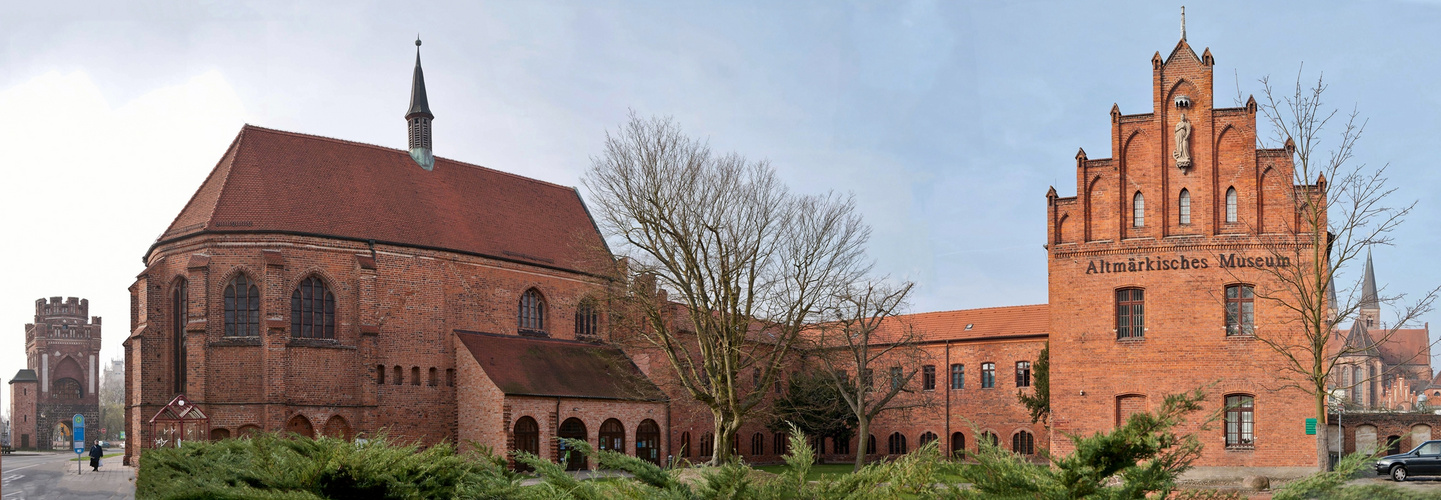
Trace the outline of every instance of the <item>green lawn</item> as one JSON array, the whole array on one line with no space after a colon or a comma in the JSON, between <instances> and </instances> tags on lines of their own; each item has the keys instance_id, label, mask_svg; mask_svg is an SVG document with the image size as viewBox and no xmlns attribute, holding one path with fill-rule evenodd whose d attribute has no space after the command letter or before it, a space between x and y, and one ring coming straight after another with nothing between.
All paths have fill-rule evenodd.
<instances>
[{"instance_id":1,"label":"green lawn","mask_svg":"<svg viewBox=\"0 0 1441 500\"><path fill-rule=\"evenodd\" d=\"M123 452L114 452L116 453L111 453L103 455L101 459L119 456L123 455ZM71 458L70 461L82 461L80 460L88 461L89 459L88 454L80 458Z\"/></svg>"}]
</instances>

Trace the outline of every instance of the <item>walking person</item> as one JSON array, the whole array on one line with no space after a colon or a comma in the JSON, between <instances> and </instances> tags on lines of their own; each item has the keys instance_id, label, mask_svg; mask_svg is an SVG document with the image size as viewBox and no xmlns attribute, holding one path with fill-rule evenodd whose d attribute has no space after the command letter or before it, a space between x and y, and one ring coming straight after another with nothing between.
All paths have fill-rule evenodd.
<instances>
[{"instance_id":1,"label":"walking person","mask_svg":"<svg viewBox=\"0 0 1441 500\"><path fill-rule=\"evenodd\" d=\"M98 471L98 467L100 466L100 460L104 453L103 449L98 442L92 446L89 452L90 460L90 465L94 471Z\"/></svg>"}]
</instances>

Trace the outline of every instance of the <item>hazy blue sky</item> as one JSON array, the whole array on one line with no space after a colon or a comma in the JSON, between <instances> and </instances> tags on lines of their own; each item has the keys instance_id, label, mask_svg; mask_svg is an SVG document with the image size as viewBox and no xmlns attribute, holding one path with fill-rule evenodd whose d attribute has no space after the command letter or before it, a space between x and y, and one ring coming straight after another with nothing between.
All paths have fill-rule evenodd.
<instances>
[{"instance_id":1,"label":"hazy blue sky","mask_svg":"<svg viewBox=\"0 0 1441 500\"><path fill-rule=\"evenodd\" d=\"M23 366L23 325L32 320L34 299L56 295L84 296L106 321L104 357L117 357L128 326L128 287L142 267L140 257L193 193L243 123L405 148L404 120L417 32L421 34L437 154L566 185L576 185L607 131L623 122L627 109L669 116L717 148L769 159L797 191L852 191L875 233L871 249L881 271L919 283L913 311L925 311L1047 302L1043 195L1051 184L1065 197L1074 194L1074 153L1083 146L1093 159L1109 156L1109 110L1115 102L1125 114L1150 112L1151 54L1168 54L1179 38L1179 4L1151 2L530 2L31 2L0 0L0 254L7 267L0 285L0 376L7 380ZM1390 166L1399 201L1421 200L1394 247L1376 249L1378 278L1393 292L1419 292L1441 283L1436 257L1441 177L1431 160L1440 138L1441 4L1430 2L1225 2L1188 5L1188 41L1215 54L1217 100L1259 92L1259 76L1292 83L1302 62L1308 79L1324 70L1335 107L1358 108L1371 120L1358 159Z\"/></svg>"}]
</instances>

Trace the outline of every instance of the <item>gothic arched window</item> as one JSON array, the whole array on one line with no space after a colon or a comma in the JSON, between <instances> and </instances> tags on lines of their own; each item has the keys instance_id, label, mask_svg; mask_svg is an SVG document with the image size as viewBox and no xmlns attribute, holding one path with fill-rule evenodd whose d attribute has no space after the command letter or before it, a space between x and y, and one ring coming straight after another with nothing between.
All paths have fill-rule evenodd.
<instances>
[{"instance_id":1,"label":"gothic arched window","mask_svg":"<svg viewBox=\"0 0 1441 500\"><path fill-rule=\"evenodd\" d=\"M333 295L319 278L312 276L302 281L292 294L291 305L291 333L293 337L334 339L335 321L335 301Z\"/></svg>"},{"instance_id":2,"label":"gothic arched window","mask_svg":"<svg viewBox=\"0 0 1441 500\"><path fill-rule=\"evenodd\" d=\"M595 337L598 331L599 317L598 309L590 298L581 301L577 308L575 316L575 335L577 339L590 339Z\"/></svg>"},{"instance_id":3,"label":"gothic arched window","mask_svg":"<svg viewBox=\"0 0 1441 500\"><path fill-rule=\"evenodd\" d=\"M1191 197L1187 189L1182 189L1179 196L1179 223L1183 225L1187 225L1191 223Z\"/></svg>"},{"instance_id":4,"label":"gothic arched window","mask_svg":"<svg viewBox=\"0 0 1441 500\"><path fill-rule=\"evenodd\" d=\"M181 393L185 391L186 377L186 365L185 324L188 319L188 305L187 282L182 279L177 281L173 287L171 299L172 325L172 361L174 388L174 392Z\"/></svg>"},{"instance_id":5,"label":"gothic arched window","mask_svg":"<svg viewBox=\"0 0 1441 500\"><path fill-rule=\"evenodd\" d=\"M1229 187L1225 196L1225 223L1233 223L1237 222L1237 195L1234 187Z\"/></svg>"},{"instance_id":6,"label":"gothic arched window","mask_svg":"<svg viewBox=\"0 0 1441 500\"><path fill-rule=\"evenodd\" d=\"M257 286L243 274L239 274L227 284L224 292L225 336L259 336L259 311L260 299Z\"/></svg>"},{"instance_id":7,"label":"gothic arched window","mask_svg":"<svg viewBox=\"0 0 1441 500\"><path fill-rule=\"evenodd\" d=\"M1144 226L1144 198L1141 192L1137 191L1133 197L1133 226L1139 228Z\"/></svg>"},{"instance_id":8,"label":"gothic arched window","mask_svg":"<svg viewBox=\"0 0 1441 500\"><path fill-rule=\"evenodd\" d=\"M62 378L55 381L52 392L54 398L63 400L80 399L83 397L83 390L80 382L72 378Z\"/></svg>"},{"instance_id":9,"label":"gothic arched window","mask_svg":"<svg viewBox=\"0 0 1441 500\"><path fill-rule=\"evenodd\" d=\"M537 290L533 288L528 290L521 296L518 308L518 329L522 333L545 335L544 321L545 317L545 303L543 298Z\"/></svg>"}]
</instances>

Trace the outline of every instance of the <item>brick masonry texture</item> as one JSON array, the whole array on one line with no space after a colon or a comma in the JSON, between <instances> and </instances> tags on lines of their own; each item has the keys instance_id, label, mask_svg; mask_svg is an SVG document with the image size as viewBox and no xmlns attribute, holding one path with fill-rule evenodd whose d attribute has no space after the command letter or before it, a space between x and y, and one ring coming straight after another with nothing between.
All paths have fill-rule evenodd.
<instances>
[{"instance_id":1,"label":"brick masonry texture","mask_svg":"<svg viewBox=\"0 0 1441 500\"><path fill-rule=\"evenodd\" d=\"M1077 155L1077 197L1063 198L1048 193L1049 277L1052 371L1053 449L1064 454L1072 447L1061 433L1088 434L1116 427L1118 411L1156 410L1165 395L1205 387L1207 412L1221 410L1224 395L1241 394L1255 396L1255 446L1227 448L1221 424L1204 431L1194 419L1180 431L1199 433L1205 446L1197 466L1252 467L1314 467L1316 439L1303 431L1313 400L1298 389L1279 388L1278 378L1284 371L1282 358L1252 336L1226 336L1223 287L1240 282L1271 291L1281 288L1272 276L1252 268L1222 268L1218 255L1270 256L1267 245L1297 241L1286 233L1298 216L1289 196L1293 175L1289 152L1255 149L1256 107L1253 101L1240 108L1213 109L1213 62L1209 50L1199 57L1183 39L1164 61L1158 53L1153 61L1153 112L1137 116L1112 112L1112 158L1091 160L1082 152ZM1144 288L1145 328L1143 339L1117 339L1116 290L1129 287ZM1279 307L1258 299L1255 304L1256 331L1269 335L1284 334L1289 316ZM1190 139L1191 168L1178 168L1172 154L1175 147L1173 131L1183 112L1193 126ZM1237 195L1237 222L1226 222L1225 193L1233 187ZM1182 189L1190 193L1190 224L1181 224L1178 205ZM1136 192L1144 195L1144 227L1135 227L1133 200ZM1123 265L1125 272L1105 272L1102 262ZM1189 108L1175 104L1180 96L1189 97Z\"/></svg>"}]
</instances>

